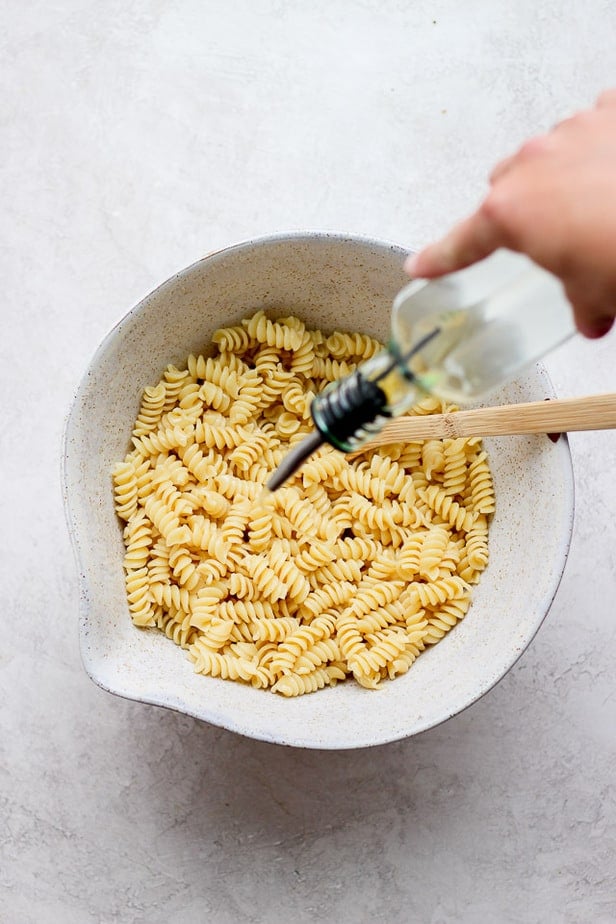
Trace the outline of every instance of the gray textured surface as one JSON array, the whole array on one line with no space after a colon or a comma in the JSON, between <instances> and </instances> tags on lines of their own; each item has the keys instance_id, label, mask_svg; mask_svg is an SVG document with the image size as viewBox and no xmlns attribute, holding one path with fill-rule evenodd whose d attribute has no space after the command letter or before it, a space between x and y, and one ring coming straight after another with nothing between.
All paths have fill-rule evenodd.
<instances>
[{"instance_id":1,"label":"gray textured surface","mask_svg":"<svg viewBox=\"0 0 616 924\"><path fill-rule=\"evenodd\" d=\"M99 340L130 306L160 281L209 250L259 233L296 227L338 228L420 245L477 202L490 164L530 133L547 127L612 83L616 9L608 2L393 2L230 2L36 3L5 3L0 12L3 84L0 158L3 296L0 377L5 398L0 438L5 532L0 561L5 632L0 650L0 920L9 924L167 924L333 920L457 924L616 921L616 791L615 434L580 434L571 438L577 482L577 521L569 564L550 616L527 654L496 689L462 716L416 739L368 751L333 753L291 751L250 741L157 709L114 699L94 688L82 671L76 642L77 581L61 508L59 462L62 423L76 384ZM614 334L599 344L571 342L546 363L562 396L616 389Z\"/></svg>"}]
</instances>

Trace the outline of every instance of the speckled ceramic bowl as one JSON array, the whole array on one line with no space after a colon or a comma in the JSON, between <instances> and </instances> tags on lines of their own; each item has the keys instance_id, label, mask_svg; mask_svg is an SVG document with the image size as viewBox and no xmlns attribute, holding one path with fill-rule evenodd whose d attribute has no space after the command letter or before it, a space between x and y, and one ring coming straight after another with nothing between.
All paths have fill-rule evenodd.
<instances>
[{"instance_id":1,"label":"speckled ceramic bowl","mask_svg":"<svg viewBox=\"0 0 616 924\"><path fill-rule=\"evenodd\" d=\"M274 314L298 313L309 325L363 331L387 339L392 298L405 281L402 269L404 249L380 242L333 234L299 232L250 241L209 256L172 277L126 315L99 347L76 395L65 433L64 476L67 516L78 563L81 588L80 634L83 662L91 678L107 691L135 700L165 706L255 738L291 745L320 748L349 748L375 745L419 733L455 715L485 693L507 672L528 645L546 615L561 578L570 541L573 512L573 478L566 437L553 444L544 435L486 440L495 480L497 510L490 532L491 563L477 589L467 617L439 644L421 655L408 674L371 692L351 682L291 700L244 685L196 675L185 653L159 632L135 629L128 614L123 579L121 529L114 512L111 468L125 455L143 387L157 382L165 365L202 350L216 326L237 322L259 306ZM535 400L554 395L545 369L538 367L496 396L495 403Z\"/></svg>"}]
</instances>

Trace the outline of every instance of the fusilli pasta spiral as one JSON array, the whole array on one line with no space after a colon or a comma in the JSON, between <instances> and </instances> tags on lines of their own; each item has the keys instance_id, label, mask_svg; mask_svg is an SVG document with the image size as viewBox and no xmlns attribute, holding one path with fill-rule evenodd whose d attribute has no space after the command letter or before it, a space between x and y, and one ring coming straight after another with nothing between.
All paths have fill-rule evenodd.
<instances>
[{"instance_id":1,"label":"fusilli pasta spiral","mask_svg":"<svg viewBox=\"0 0 616 924\"><path fill-rule=\"evenodd\" d=\"M368 690L405 673L425 648L436 643L467 613L471 587L488 564L488 527L496 503L487 456L478 439L418 440L352 458L323 446L283 488L269 497L263 486L290 446L311 429L311 398L382 348L375 339L359 333L309 331L297 317L270 319L261 310L237 325L218 329L213 336L214 355L189 355L184 368L167 365L158 384L145 388L126 458L113 468L115 508L123 525L125 577L129 612L136 626L158 630L186 650L197 672L290 696L313 692L351 677ZM426 397L409 411L415 415L450 411L435 397Z\"/></svg>"}]
</instances>

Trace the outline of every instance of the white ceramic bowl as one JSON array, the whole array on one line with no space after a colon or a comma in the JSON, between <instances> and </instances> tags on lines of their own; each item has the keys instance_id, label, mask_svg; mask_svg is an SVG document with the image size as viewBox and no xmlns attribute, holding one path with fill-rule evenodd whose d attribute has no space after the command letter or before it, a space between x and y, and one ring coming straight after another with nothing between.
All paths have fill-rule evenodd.
<instances>
[{"instance_id":1,"label":"white ceramic bowl","mask_svg":"<svg viewBox=\"0 0 616 924\"><path fill-rule=\"evenodd\" d=\"M250 241L210 255L171 278L128 313L100 345L78 390L65 431L64 480L67 517L78 563L81 589L80 633L83 662L91 678L107 691L135 700L168 707L249 736L290 745L320 748L349 748L375 745L415 734L454 716L491 688L511 667L530 642L547 613L561 577L569 547L573 515L573 477L566 437L553 444L544 436L486 439L495 481L497 508L490 532L491 562L476 590L469 614L442 642L423 654L407 674L370 692L351 682L291 700L243 685L195 674L185 653L159 632L135 629L129 617L123 580L121 528L114 512L111 472L113 464L125 455L144 386L157 383L165 365L202 350L216 327L235 322L260 307L275 315L296 313L312 326L364 331L387 340L392 298L404 282L402 248L371 240L326 233L295 233ZM495 403L535 400L554 395L545 369L538 367L496 396Z\"/></svg>"}]
</instances>

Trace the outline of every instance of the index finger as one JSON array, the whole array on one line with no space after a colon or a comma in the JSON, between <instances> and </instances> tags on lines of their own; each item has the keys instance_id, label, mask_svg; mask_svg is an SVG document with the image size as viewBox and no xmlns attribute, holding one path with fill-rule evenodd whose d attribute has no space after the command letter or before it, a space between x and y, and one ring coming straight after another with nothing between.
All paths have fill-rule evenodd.
<instances>
[{"instance_id":1,"label":"index finger","mask_svg":"<svg viewBox=\"0 0 616 924\"><path fill-rule=\"evenodd\" d=\"M597 100L596 108L607 108L616 106L616 89L612 88L602 92Z\"/></svg>"},{"instance_id":2,"label":"index finger","mask_svg":"<svg viewBox=\"0 0 616 924\"><path fill-rule=\"evenodd\" d=\"M441 240L428 246L417 254L408 258L404 268L408 274L415 277L434 278L467 267L486 257L505 244L503 232L490 217L483 206L468 218L458 224Z\"/></svg>"}]
</instances>

